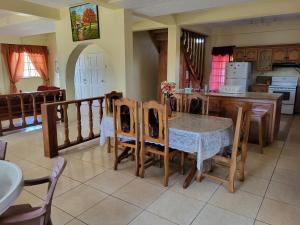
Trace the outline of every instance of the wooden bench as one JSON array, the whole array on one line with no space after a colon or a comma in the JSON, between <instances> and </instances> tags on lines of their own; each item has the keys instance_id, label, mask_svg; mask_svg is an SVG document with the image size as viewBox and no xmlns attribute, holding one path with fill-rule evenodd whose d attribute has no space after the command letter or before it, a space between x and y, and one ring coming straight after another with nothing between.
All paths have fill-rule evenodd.
<instances>
[{"instance_id":1,"label":"wooden bench","mask_svg":"<svg viewBox=\"0 0 300 225\"><path fill-rule=\"evenodd\" d=\"M41 124L41 121L38 121L38 115L41 115L41 105L45 103L49 103L56 102L65 101L66 97L65 90L60 89L58 90L54 90L42 91L23 93L3 95L0 95L0 136L2 136L4 132L20 129L27 127L36 125ZM60 120L63 120L63 113L62 109L59 109L60 116ZM26 120L26 117L33 117L33 121ZM20 119L22 124L16 123L15 119ZM4 126L4 121L8 121L8 126Z\"/></svg>"}]
</instances>

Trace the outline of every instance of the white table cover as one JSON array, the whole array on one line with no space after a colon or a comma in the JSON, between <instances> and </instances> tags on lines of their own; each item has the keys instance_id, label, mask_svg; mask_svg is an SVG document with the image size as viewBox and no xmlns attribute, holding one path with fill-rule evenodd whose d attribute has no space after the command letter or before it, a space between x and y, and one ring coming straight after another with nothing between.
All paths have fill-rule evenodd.
<instances>
[{"instance_id":1,"label":"white table cover","mask_svg":"<svg viewBox=\"0 0 300 225\"><path fill-rule=\"evenodd\" d=\"M218 117L185 113L179 113L177 112L175 116L168 121L169 129L169 147L172 148L189 153L197 153L197 167L200 171L202 167L203 161L212 157L222 150L223 148L232 144L232 120L227 118ZM113 124L113 120L112 116L104 116L101 123L100 140L100 144L104 145L107 138L114 136Z\"/></svg>"}]
</instances>

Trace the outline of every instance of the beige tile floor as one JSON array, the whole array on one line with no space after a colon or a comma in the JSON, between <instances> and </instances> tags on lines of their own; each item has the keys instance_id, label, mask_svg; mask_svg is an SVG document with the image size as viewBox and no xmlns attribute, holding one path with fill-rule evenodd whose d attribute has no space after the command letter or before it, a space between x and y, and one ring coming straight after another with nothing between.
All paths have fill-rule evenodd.
<instances>
[{"instance_id":1,"label":"beige tile floor","mask_svg":"<svg viewBox=\"0 0 300 225\"><path fill-rule=\"evenodd\" d=\"M53 203L52 217L54 225L82 225L86 224L97 225L170 225L174 224L187 225L261 225L265 224L278 225L298 225L300 220L300 135L299 131L300 117L296 115L286 141L275 141L273 145L266 147L264 156L260 154L255 145L249 145L249 150L246 168L246 182L236 182L236 190L234 194L228 193L224 186L207 179L200 183L194 182L186 191L181 187L185 176L174 174L167 189L162 186L162 169L153 167L147 170L144 180L134 176L134 164L130 160L123 162L118 171L112 170L113 156L106 152L106 147L99 146L98 139L82 145L76 146L60 154L68 160L68 164L57 186ZM49 174L53 160L43 157L42 129L38 129L27 132L16 132L0 138L9 142L8 147L7 159L17 164L22 168L25 179L40 177ZM42 204L46 191L46 186L39 187L26 187L20 196L16 203L30 203L34 205ZM75 126L70 125L71 137L75 137ZM222 169L214 172L222 174ZM60 131L58 136L63 137Z\"/></svg>"}]
</instances>

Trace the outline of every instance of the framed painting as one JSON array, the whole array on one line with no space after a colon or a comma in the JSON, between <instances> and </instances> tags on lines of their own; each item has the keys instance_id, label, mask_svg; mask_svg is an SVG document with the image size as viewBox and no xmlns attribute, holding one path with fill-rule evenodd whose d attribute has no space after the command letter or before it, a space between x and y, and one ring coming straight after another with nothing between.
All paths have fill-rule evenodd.
<instances>
[{"instance_id":1,"label":"framed painting","mask_svg":"<svg viewBox=\"0 0 300 225\"><path fill-rule=\"evenodd\" d=\"M73 41L80 41L94 39L99 39L100 37L98 10L98 6L94 4L90 3L85 3L87 4L77 5L79 6L70 7L69 11L70 11L71 26L72 30L72 35Z\"/></svg>"}]
</instances>

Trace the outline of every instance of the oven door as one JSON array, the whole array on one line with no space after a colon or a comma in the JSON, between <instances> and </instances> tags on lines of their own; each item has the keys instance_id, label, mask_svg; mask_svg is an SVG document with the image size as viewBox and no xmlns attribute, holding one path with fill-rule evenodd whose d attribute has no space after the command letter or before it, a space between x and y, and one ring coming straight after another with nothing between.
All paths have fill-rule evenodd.
<instances>
[{"instance_id":1,"label":"oven door","mask_svg":"<svg viewBox=\"0 0 300 225\"><path fill-rule=\"evenodd\" d=\"M285 104L289 104L293 105L295 102L295 98L296 90L292 88L284 88L270 87L269 90L270 93L277 93L282 94L283 100L282 98L282 103Z\"/></svg>"}]
</instances>

